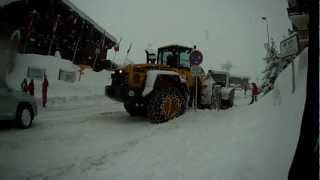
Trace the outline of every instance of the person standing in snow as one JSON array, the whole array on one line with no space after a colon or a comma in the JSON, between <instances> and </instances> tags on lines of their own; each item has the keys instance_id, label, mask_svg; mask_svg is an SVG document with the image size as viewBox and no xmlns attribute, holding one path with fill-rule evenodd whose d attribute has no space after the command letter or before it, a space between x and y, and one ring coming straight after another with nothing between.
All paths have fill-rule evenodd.
<instances>
[{"instance_id":1,"label":"person standing in snow","mask_svg":"<svg viewBox=\"0 0 320 180\"><path fill-rule=\"evenodd\" d=\"M34 96L34 81L32 78L27 88L28 91L30 95Z\"/></svg>"},{"instance_id":2,"label":"person standing in snow","mask_svg":"<svg viewBox=\"0 0 320 180\"><path fill-rule=\"evenodd\" d=\"M25 77L21 84L21 90L26 93L28 92L28 83L26 78Z\"/></svg>"},{"instance_id":3,"label":"person standing in snow","mask_svg":"<svg viewBox=\"0 0 320 180\"><path fill-rule=\"evenodd\" d=\"M47 77L45 73L44 78L42 85L42 104L45 109L47 102L47 96L49 83Z\"/></svg>"},{"instance_id":4,"label":"person standing in snow","mask_svg":"<svg viewBox=\"0 0 320 180\"><path fill-rule=\"evenodd\" d=\"M257 85L253 82L252 84L251 82L252 87L251 91L252 89L252 97L251 95L252 98L250 104L252 104L252 103L257 101L258 89Z\"/></svg>"}]
</instances>

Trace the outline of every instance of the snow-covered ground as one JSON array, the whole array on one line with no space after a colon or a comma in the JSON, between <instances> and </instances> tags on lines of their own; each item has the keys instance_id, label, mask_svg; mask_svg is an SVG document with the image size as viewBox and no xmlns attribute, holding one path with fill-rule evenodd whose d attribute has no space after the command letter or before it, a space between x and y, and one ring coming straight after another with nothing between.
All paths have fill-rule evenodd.
<instances>
[{"instance_id":1,"label":"snow-covered ground","mask_svg":"<svg viewBox=\"0 0 320 180\"><path fill-rule=\"evenodd\" d=\"M121 104L99 95L78 99L78 103L73 104L61 102L50 106L46 109L41 111L32 128L27 130L21 130L5 128L0 130L0 160L0 180L13 179L106 179L119 180L130 179L134 180L181 179L205 179L228 180L236 179L251 180L266 180L287 179L288 170L293 157L298 139L301 120L304 107L306 91L307 49L296 60L296 83L297 89L293 95L291 91L291 69L287 68L280 76L276 82L275 89L265 96L259 98L258 102L249 106L250 97L243 97L243 92L237 92L235 106L231 109L218 111L212 110L189 110L186 114L167 123L157 125L149 123L146 118L136 117L130 117L124 110Z\"/></svg>"}]
</instances>

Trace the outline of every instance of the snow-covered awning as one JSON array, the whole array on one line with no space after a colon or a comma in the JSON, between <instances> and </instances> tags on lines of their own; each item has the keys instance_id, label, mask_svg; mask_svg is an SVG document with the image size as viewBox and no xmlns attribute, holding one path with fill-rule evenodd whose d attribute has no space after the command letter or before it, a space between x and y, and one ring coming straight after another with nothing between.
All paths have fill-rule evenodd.
<instances>
[{"instance_id":1,"label":"snow-covered awning","mask_svg":"<svg viewBox=\"0 0 320 180\"><path fill-rule=\"evenodd\" d=\"M4 6L13 2L19 1L21 0L1 0L0 2L0 6Z\"/></svg>"},{"instance_id":2,"label":"snow-covered awning","mask_svg":"<svg viewBox=\"0 0 320 180\"><path fill-rule=\"evenodd\" d=\"M70 8L79 14L79 16L80 16L92 24L100 33L105 34L105 36L109 38L112 41L116 43L117 41L117 39L109 33L103 28L100 26L93 20L88 16L73 3L69 0L63 0L61 1L70 7Z\"/></svg>"},{"instance_id":3,"label":"snow-covered awning","mask_svg":"<svg viewBox=\"0 0 320 180\"><path fill-rule=\"evenodd\" d=\"M117 39L108 32L103 28L100 26L93 20L81 10L73 3L69 0L60 0L71 9L77 13L82 18L86 20L91 24L95 27L94 28L102 34L105 34L106 37L115 43L117 42ZM25 1L23 0L1 0L0 2L0 6L4 6L11 3L19 1Z\"/></svg>"}]
</instances>

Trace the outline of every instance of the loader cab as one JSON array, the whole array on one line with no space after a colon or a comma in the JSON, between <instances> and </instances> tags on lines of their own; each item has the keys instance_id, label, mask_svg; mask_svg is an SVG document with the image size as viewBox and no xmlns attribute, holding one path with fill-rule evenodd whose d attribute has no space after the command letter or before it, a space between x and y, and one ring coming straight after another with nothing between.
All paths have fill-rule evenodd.
<instances>
[{"instance_id":1,"label":"loader cab","mask_svg":"<svg viewBox=\"0 0 320 180\"><path fill-rule=\"evenodd\" d=\"M178 68L190 68L189 56L193 49L191 48L178 45L168 45L170 46L166 46L159 48L158 49L158 53L157 64L161 64L168 65L171 67Z\"/></svg>"}]
</instances>

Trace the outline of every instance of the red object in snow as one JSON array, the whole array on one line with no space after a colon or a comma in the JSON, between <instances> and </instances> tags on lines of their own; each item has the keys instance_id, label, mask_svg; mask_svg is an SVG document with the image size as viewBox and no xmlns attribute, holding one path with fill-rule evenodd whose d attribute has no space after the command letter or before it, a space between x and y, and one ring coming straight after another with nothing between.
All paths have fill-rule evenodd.
<instances>
[{"instance_id":1,"label":"red object in snow","mask_svg":"<svg viewBox=\"0 0 320 180\"><path fill-rule=\"evenodd\" d=\"M47 96L49 83L45 74L44 80L42 86L42 99L43 107L46 107L47 100Z\"/></svg>"},{"instance_id":2,"label":"red object in snow","mask_svg":"<svg viewBox=\"0 0 320 180\"><path fill-rule=\"evenodd\" d=\"M27 87L29 94L30 92L30 95L34 96L34 82L32 79L28 86L28 89Z\"/></svg>"},{"instance_id":3,"label":"red object in snow","mask_svg":"<svg viewBox=\"0 0 320 180\"><path fill-rule=\"evenodd\" d=\"M117 52L119 51L119 46L114 46L114 51Z\"/></svg>"},{"instance_id":4,"label":"red object in snow","mask_svg":"<svg viewBox=\"0 0 320 180\"><path fill-rule=\"evenodd\" d=\"M259 92L258 88L254 82L252 85L252 95L255 96L259 94Z\"/></svg>"}]
</instances>

